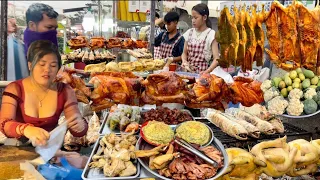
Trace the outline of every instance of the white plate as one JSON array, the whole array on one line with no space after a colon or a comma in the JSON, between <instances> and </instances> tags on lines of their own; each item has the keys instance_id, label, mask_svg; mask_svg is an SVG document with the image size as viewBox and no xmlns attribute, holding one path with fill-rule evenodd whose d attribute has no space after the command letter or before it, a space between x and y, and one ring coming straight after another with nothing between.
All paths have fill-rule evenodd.
<instances>
[{"instance_id":1,"label":"white plate","mask_svg":"<svg viewBox=\"0 0 320 180\"><path fill-rule=\"evenodd\" d=\"M320 109L314 113L306 115L294 116L286 114L282 114L281 116L289 118L298 119L311 117L318 114L319 112L320 114Z\"/></svg>"}]
</instances>

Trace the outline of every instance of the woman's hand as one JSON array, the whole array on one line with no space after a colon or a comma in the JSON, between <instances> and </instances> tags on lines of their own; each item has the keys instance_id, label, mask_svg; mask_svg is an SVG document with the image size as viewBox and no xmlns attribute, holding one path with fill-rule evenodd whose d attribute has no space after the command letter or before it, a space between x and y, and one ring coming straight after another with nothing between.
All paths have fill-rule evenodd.
<instances>
[{"instance_id":1,"label":"woman's hand","mask_svg":"<svg viewBox=\"0 0 320 180\"><path fill-rule=\"evenodd\" d=\"M204 71L202 71L201 70L200 75L205 74L210 74L211 72L212 71L208 69Z\"/></svg>"},{"instance_id":2,"label":"woman's hand","mask_svg":"<svg viewBox=\"0 0 320 180\"><path fill-rule=\"evenodd\" d=\"M50 134L45 130L41 128L32 126L27 126L24 130L24 136L31 140L33 146L42 146L46 145L49 138L50 138Z\"/></svg>"}]
</instances>

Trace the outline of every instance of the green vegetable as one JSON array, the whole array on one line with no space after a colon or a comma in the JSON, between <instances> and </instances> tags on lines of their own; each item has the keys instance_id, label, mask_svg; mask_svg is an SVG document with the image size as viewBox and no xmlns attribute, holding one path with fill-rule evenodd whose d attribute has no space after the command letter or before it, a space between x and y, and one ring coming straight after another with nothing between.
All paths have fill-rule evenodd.
<instances>
[{"instance_id":1,"label":"green vegetable","mask_svg":"<svg viewBox=\"0 0 320 180\"><path fill-rule=\"evenodd\" d=\"M292 86L288 86L287 89L288 93L289 92L294 88Z\"/></svg>"},{"instance_id":2,"label":"green vegetable","mask_svg":"<svg viewBox=\"0 0 320 180\"><path fill-rule=\"evenodd\" d=\"M317 92L320 91L320 87L319 85L316 89Z\"/></svg>"},{"instance_id":3,"label":"green vegetable","mask_svg":"<svg viewBox=\"0 0 320 180\"><path fill-rule=\"evenodd\" d=\"M309 87L310 87L311 83L310 85L310 79L305 79L302 83L302 87L305 89Z\"/></svg>"},{"instance_id":4,"label":"green vegetable","mask_svg":"<svg viewBox=\"0 0 320 180\"><path fill-rule=\"evenodd\" d=\"M313 100L319 105L320 105L320 92L318 92L316 93L318 94L313 96Z\"/></svg>"},{"instance_id":5,"label":"green vegetable","mask_svg":"<svg viewBox=\"0 0 320 180\"><path fill-rule=\"evenodd\" d=\"M306 78L310 78L310 79L314 77L315 76L313 72L313 71L305 69L304 71L303 69L303 74L304 74Z\"/></svg>"},{"instance_id":6,"label":"green vegetable","mask_svg":"<svg viewBox=\"0 0 320 180\"><path fill-rule=\"evenodd\" d=\"M295 81L292 85L292 86L295 90L295 88L300 88L300 83L296 82Z\"/></svg>"},{"instance_id":7,"label":"green vegetable","mask_svg":"<svg viewBox=\"0 0 320 180\"><path fill-rule=\"evenodd\" d=\"M311 85L310 88L316 89L318 87L315 85Z\"/></svg>"},{"instance_id":8,"label":"green vegetable","mask_svg":"<svg viewBox=\"0 0 320 180\"><path fill-rule=\"evenodd\" d=\"M317 85L319 81L319 78L316 76L314 76L311 80L311 84L313 85Z\"/></svg>"},{"instance_id":9,"label":"green vegetable","mask_svg":"<svg viewBox=\"0 0 320 180\"><path fill-rule=\"evenodd\" d=\"M299 74L300 73L302 73L302 69L301 68L297 68L295 71Z\"/></svg>"},{"instance_id":10,"label":"green vegetable","mask_svg":"<svg viewBox=\"0 0 320 180\"><path fill-rule=\"evenodd\" d=\"M295 71L291 71L289 75L289 76L291 79L295 79L298 75L299 74Z\"/></svg>"},{"instance_id":11,"label":"green vegetable","mask_svg":"<svg viewBox=\"0 0 320 180\"><path fill-rule=\"evenodd\" d=\"M301 81L301 79L297 78L293 80L293 82L297 82L300 83Z\"/></svg>"},{"instance_id":12,"label":"green vegetable","mask_svg":"<svg viewBox=\"0 0 320 180\"><path fill-rule=\"evenodd\" d=\"M277 87L279 86L280 81L281 81L283 80L279 77L274 77L272 80L274 86Z\"/></svg>"},{"instance_id":13,"label":"green vegetable","mask_svg":"<svg viewBox=\"0 0 320 180\"><path fill-rule=\"evenodd\" d=\"M298 76L301 81L305 80L305 77L303 73L299 73Z\"/></svg>"},{"instance_id":14,"label":"green vegetable","mask_svg":"<svg viewBox=\"0 0 320 180\"><path fill-rule=\"evenodd\" d=\"M285 88L284 87L281 91L281 95L286 98L288 95L288 90Z\"/></svg>"},{"instance_id":15,"label":"green vegetable","mask_svg":"<svg viewBox=\"0 0 320 180\"><path fill-rule=\"evenodd\" d=\"M280 81L279 85L279 89L282 89L286 87L286 83L284 81Z\"/></svg>"},{"instance_id":16,"label":"green vegetable","mask_svg":"<svg viewBox=\"0 0 320 180\"><path fill-rule=\"evenodd\" d=\"M320 80L317 85L319 88L320 84Z\"/></svg>"},{"instance_id":17,"label":"green vegetable","mask_svg":"<svg viewBox=\"0 0 320 180\"><path fill-rule=\"evenodd\" d=\"M312 99L308 99L303 102L304 106L304 112L307 114L311 114L316 112L317 110L318 104Z\"/></svg>"},{"instance_id":18,"label":"green vegetable","mask_svg":"<svg viewBox=\"0 0 320 180\"><path fill-rule=\"evenodd\" d=\"M289 77L285 77L284 82L285 80L285 84L288 86L291 86L292 85L292 81Z\"/></svg>"}]
</instances>

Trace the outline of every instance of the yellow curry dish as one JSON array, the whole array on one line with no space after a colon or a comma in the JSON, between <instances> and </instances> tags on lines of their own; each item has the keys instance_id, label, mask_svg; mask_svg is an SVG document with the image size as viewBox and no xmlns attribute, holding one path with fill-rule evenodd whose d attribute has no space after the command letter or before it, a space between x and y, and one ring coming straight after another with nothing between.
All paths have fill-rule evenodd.
<instances>
[{"instance_id":1,"label":"yellow curry dish","mask_svg":"<svg viewBox=\"0 0 320 180\"><path fill-rule=\"evenodd\" d=\"M200 145L203 145L209 142L211 138L211 133L207 126L204 124L200 122L194 121L188 121L181 124L181 125L177 127L176 132L176 136L188 142L188 143L192 143Z\"/></svg>"},{"instance_id":2,"label":"yellow curry dish","mask_svg":"<svg viewBox=\"0 0 320 180\"><path fill-rule=\"evenodd\" d=\"M157 144L166 144L172 141L174 137L174 132L169 125L168 125L163 122L153 121L149 121L147 125L142 128L143 133L146 139L152 143Z\"/></svg>"}]
</instances>

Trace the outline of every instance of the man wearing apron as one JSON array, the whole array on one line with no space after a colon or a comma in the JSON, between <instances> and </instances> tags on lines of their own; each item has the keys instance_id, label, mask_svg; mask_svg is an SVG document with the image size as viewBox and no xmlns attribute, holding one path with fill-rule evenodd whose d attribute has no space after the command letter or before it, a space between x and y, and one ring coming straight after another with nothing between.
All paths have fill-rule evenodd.
<instances>
[{"instance_id":1,"label":"man wearing apron","mask_svg":"<svg viewBox=\"0 0 320 180\"><path fill-rule=\"evenodd\" d=\"M218 64L217 60L219 57L218 44L215 38L215 31L211 29L211 23L209 19L208 20L209 14L209 10L206 4L198 4L192 8L192 23L194 28L188 30L184 35L185 40L184 49L182 57L182 66L186 71L198 73L210 73ZM212 59L213 56L213 61L210 66L209 63Z\"/></svg>"},{"instance_id":2,"label":"man wearing apron","mask_svg":"<svg viewBox=\"0 0 320 180\"><path fill-rule=\"evenodd\" d=\"M166 59L167 61L166 66L169 66L170 63L175 62L181 62L181 56L183 51L184 39L184 38L177 29L177 25L179 20L179 15L175 12L170 12L166 14L164 18L164 22L166 25L167 32L164 32L160 34L156 37L155 42L155 47L159 47L159 51L155 51L154 55L155 59Z\"/></svg>"}]
</instances>

